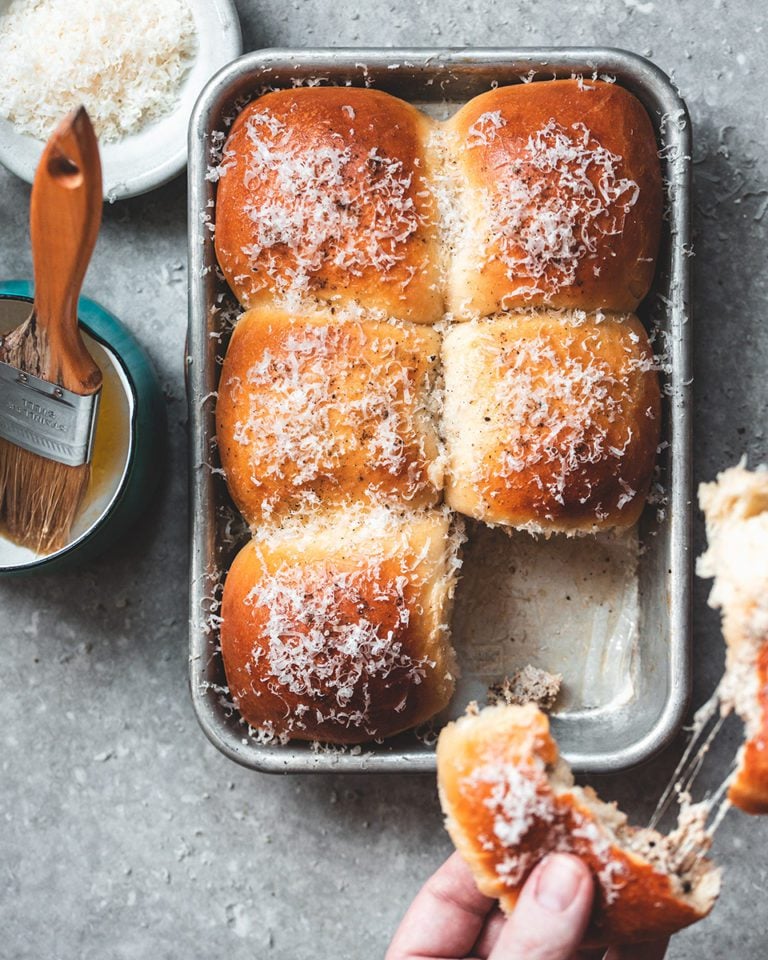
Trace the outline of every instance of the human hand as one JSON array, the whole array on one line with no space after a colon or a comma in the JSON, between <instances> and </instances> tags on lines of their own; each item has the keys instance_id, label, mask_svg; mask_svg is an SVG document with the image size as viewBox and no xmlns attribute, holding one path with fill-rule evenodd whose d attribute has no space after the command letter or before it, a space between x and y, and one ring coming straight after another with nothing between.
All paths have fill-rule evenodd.
<instances>
[{"instance_id":1,"label":"human hand","mask_svg":"<svg viewBox=\"0 0 768 960\"><path fill-rule=\"evenodd\" d=\"M468 867L457 854L453 854L422 888L404 917L384 960L553 960L643 960L663 960L667 943L645 944L594 951L579 951L591 910L594 893L592 876L587 867L575 857L563 854L549 855L535 868L526 882L512 916L506 919L496 903L478 891Z\"/></svg>"}]
</instances>

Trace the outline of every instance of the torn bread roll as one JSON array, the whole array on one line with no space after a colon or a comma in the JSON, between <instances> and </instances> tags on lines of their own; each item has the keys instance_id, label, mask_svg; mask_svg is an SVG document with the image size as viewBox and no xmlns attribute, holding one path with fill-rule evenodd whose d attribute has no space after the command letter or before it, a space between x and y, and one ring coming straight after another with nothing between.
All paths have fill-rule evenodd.
<instances>
[{"instance_id":1,"label":"torn bread roll","mask_svg":"<svg viewBox=\"0 0 768 960\"><path fill-rule=\"evenodd\" d=\"M699 560L697 571L701 576L715 578L709 601L710 605L721 610L723 634L727 645L726 671L719 689L722 709L736 711L745 723L746 740L737 757L737 767L729 786L728 798L736 806L752 814L768 814L768 466L750 471L742 464L719 473L716 482L700 485L699 500L706 519L708 550Z\"/></svg>"},{"instance_id":2,"label":"torn bread roll","mask_svg":"<svg viewBox=\"0 0 768 960\"><path fill-rule=\"evenodd\" d=\"M469 714L443 728L437 746L438 787L448 830L459 852L470 867L481 892L499 900L504 912L511 913L528 874L549 852L569 852L581 858L593 871L596 887L594 908L586 936L585 947L600 947L662 939L709 914L720 889L719 871L702 856L707 844L699 821L695 816L668 837L648 829L632 828L615 805L602 802L590 788L575 787L569 767L560 759L545 715L534 706L491 706L474 715Z\"/></svg>"},{"instance_id":3,"label":"torn bread roll","mask_svg":"<svg viewBox=\"0 0 768 960\"><path fill-rule=\"evenodd\" d=\"M221 648L229 690L244 720L265 738L313 740L350 745L387 737L426 721L445 707L454 690L457 667L449 636L450 608L459 564L457 553L463 536L446 509L398 515L382 507L371 511L359 506L285 525L247 544L236 557L226 578L222 605Z\"/></svg>"},{"instance_id":4,"label":"torn bread roll","mask_svg":"<svg viewBox=\"0 0 768 960\"><path fill-rule=\"evenodd\" d=\"M278 308L261 306L242 315L231 338L220 378L216 411L218 448L231 496L248 523L254 526L349 501L380 502L417 508L434 505L442 496L444 458L437 430L440 338L431 327L358 320L338 321L325 309L303 317Z\"/></svg>"},{"instance_id":5,"label":"torn bread roll","mask_svg":"<svg viewBox=\"0 0 768 960\"><path fill-rule=\"evenodd\" d=\"M496 315L491 318L455 325L446 332L443 344L445 399L443 421L448 465L445 500L454 510L480 520L537 533L589 533L634 525L643 510L653 470L660 431L660 391L652 351L644 328L635 315L572 312L535 311Z\"/></svg>"},{"instance_id":6,"label":"torn bread roll","mask_svg":"<svg viewBox=\"0 0 768 960\"><path fill-rule=\"evenodd\" d=\"M661 228L662 179L652 123L640 102L621 86L598 81L562 80L500 87L472 99L446 124L447 145L443 153L458 203L448 281L447 308L461 320L516 308L543 307L633 311L648 292L653 278Z\"/></svg>"},{"instance_id":7,"label":"torn bread roll","mask_svg":"<svg viewBox=\"0 0 768 960\"><path fill-rule=\"evenodd\" d=\"M216 254L225 277L244 307L273 303L295 309L323 303L340 308L362 309L387 317L430 323L441 318L444 299L439 281L438 246L434 199L428 185L431 167L427 144L434 122L408 103L380 91L347 87L280 90L260 97L242 111L231 129L218 170L215 235Z\"/></svg>"}]
</instances>

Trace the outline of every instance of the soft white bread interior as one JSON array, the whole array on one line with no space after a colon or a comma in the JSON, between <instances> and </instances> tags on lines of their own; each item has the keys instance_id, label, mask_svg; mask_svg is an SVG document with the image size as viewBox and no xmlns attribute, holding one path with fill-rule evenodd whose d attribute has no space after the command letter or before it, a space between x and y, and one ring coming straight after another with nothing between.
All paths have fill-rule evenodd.
<instances>
[{"instance_id":1,"label":"soft white bread interior","mask_svg":"<svg viewBox=\"0 0 768 960\"><path fill-rule=\"evenodd\" d=\"M728 796L732 803L751 813L768 813L768 468L763 466L751 472L742 464L719 473L716 482L700 485L699 500L706 519L708 550L698 561L698 574L715 578L708 602L721 611L723 632L727 647L726 670L719 692L724 710L735 709L745 723L746 741L739 753L736 771L731 781Z\"/></svg>"}]
</instances>

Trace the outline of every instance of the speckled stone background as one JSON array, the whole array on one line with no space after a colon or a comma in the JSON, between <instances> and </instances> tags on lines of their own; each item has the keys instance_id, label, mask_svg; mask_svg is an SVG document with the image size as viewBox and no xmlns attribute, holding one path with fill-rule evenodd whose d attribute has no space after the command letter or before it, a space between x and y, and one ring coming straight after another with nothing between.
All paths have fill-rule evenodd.
<instances>
[{"instance_id":1,"label":"speckled stone background","mask_svg":"<svg viewBox=\"0 0 768 960\"><path fill-rule=\"evenodd\" d=\"M169 417L169 473L156 503L128 539L75 575L0 582L0 957L10 960L192 960L222 956L232 960L365 960L382 956L392 930L421 882L450 850L430 777L267 777L239 769L206 742L193 715L186 686L187 549L185 413L182 358L186 320L185 182L181 179L152 195L109 207L85 290L120 315L151 353L164 387ZM690 106L695 135L695 471L698 482L748 452L752 464L768 457L765 428L768 405L768 130L765 89L768 54L765 7L751 0L492 0L238 0L247 49L279 45L614 45L644 53L672 75ZM724 894L710 919L674 939L669 955L677 960L762 958L768 954L768 823L732 812L716 839L716 855L725 868ZM30 275L27 235L28 186L0 170L0 274L9 278ZM679 752L680 743L644 769L597 783L605 796L618 798L635 817L646 817ZM716 682L723 661L717 618L705 605L707 586L699 584L695 596L695 702L703 701ZM724 773L737 741L734 730L714 750L712 784Z\"/></svg>"}]
</instances>

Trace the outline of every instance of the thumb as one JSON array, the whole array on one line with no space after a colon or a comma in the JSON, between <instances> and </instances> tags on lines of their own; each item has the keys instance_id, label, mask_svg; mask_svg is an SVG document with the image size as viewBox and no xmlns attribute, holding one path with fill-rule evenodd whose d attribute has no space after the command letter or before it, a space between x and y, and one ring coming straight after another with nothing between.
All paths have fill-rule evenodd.
<instances>
[{"instance_id":1,"label":"thumb","mask_svg":"<svg viewBox=\"0 0 768 960\"><path fill-rule=\"evenodd\" d=\"M513 914L503 928L488 960L568 960L581 943L590 915L594 892L594 885L590 871L577 857L563 854L554 854L545 858L530 875L519 898Z\"/></svg>"}]
</instances>

